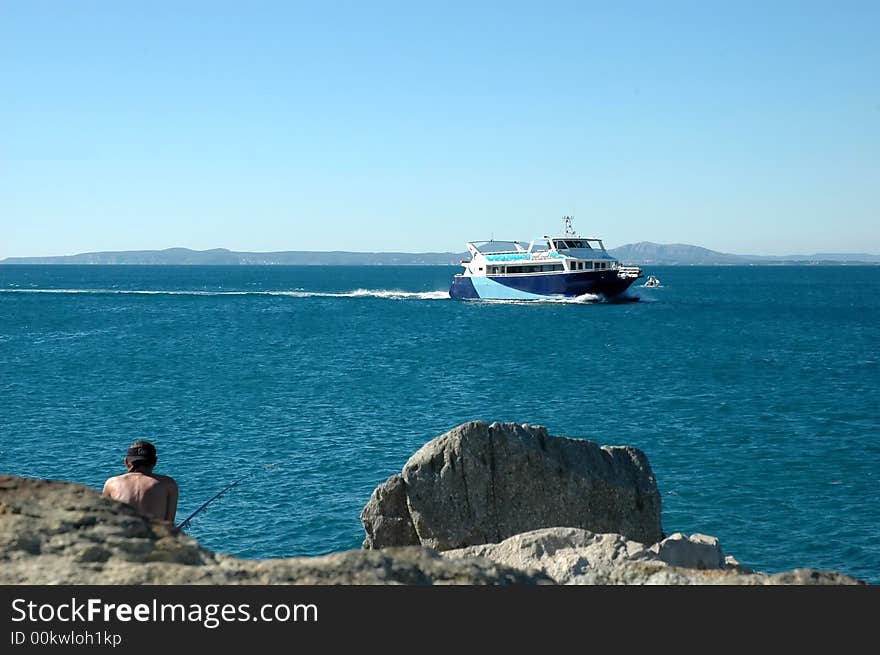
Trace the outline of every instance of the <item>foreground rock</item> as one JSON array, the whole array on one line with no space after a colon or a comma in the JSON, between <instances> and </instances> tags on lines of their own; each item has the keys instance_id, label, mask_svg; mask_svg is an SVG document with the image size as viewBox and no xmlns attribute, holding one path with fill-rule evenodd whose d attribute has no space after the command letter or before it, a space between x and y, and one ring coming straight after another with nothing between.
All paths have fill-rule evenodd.
<instances>
[{"instance_id":1,"label":"foreground rock","mask_svg":"<svg viewBox=\"0 0 880 655\"><path fill-rule=\"evenodd\" d=\"M105 498L89 487L69 483L0 476L0 584L467 584L531 584L552 582L542 573L522 571L484 559L465 558L455 561L442 558L436 551L418 547L371 551L356 550L319 557L252 561L216 554L201 547L197 542L168 524L146 519L130 507Z\"/></svg>"},{"instance_id":2,"label":"foreground rock","mask_svg":"<svg viewBox=\"0 0 880 655\"><path fill-rule=\"evenodd\" d=\"M559 584L592 585L821 585L865 584L841 573L802 569L771 575L753 572L736 564L726 562L717 539L703 535L688 536L677 534L650 547L616 534L597 534L577 528L549 528L516 535L496 544L486 544L443 552L443 556L451 560L477 557L490 559L500 564L546 574Z\"/></svg>"},{"instance_id":3,"label":"foreground rock","mask_svg":"<svg viewBox=\"0 0 880 655\"><path fill-rule=\"evenodd\" d=\"M577 527L600 533L616 533L638 542L653 543L662 539L660 495L648 460L640 450L625 446L601 446L591 441L549 436L544 427L510 423L486 423L478 420L460 426L428 442L407 461L401 474L393 476L375 490L361 515L366 534L364 548L370 549L418 544L440 550L497 542L513 535L545 527L566 526Z\"/></svg>"},{"instance_id":4,"label":"foreground rock","mask_svg":"<svg viewBox=\"0 0 880 655\"><path fill-rule=\"evenodd\" d=\"M649 546L618 534L598 534L578 528L549 528L519 534L497 543L441 552L417 546L349 551L320 557L265 560L242 560L203 549L197 542L166 523L148 520L128 506L105 498L91 488L76 484L0 476L0 584L465 584L853 584L859 582L839 573L800 569L771 576L753 573L729 560L714 537L676 534Z\"/></svg>"}]
</instances>

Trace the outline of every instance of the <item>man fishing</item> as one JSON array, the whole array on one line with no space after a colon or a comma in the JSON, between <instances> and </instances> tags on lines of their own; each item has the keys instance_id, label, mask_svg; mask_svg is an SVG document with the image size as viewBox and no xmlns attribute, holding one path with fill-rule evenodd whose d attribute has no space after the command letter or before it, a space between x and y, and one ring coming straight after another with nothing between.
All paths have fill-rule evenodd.
<instances>
[{"instance_id":1,"label":"man fishing","mask_svg":"<svg viewBox=\"0 0 880 655\"><path fill-rule=\"evenodd\" d=\"M156 448L151 442L142 440L132 443L127 452L124 462L128 472L108 479L103 486L103 495L131 505L147 517L173 522L176 515L178 499L178 486L175 480L168 476L154 474L153 469L157 462Z\"/></svg>"}]
</instances>

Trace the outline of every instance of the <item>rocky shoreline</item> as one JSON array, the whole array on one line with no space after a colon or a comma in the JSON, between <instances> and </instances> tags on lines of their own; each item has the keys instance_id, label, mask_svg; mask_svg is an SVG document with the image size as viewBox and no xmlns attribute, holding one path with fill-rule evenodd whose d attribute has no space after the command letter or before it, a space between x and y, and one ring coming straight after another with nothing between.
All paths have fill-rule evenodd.
<instances>
[{"instance_id":1,"label":"rocky shoreline","mask_svg":"<svg viewBox=\"0 0 880 655\"><path fill-rule=\"evenodd\" d=\"M322 556L253 561L209 551L169 524L145 518L130 507L103 497L95 489L72 483L0 475L0 584L439 584L694 585L865 584L843 573L805 568L770 575L748 569L724 552L716 538L698 533L664 536L661 525L661 502L653 472L644 453L630 446L600 446L594 442L550 436L544 427L523 424L472 422L464 424L426 443L407 462L401 471L376 488L361 515L366 535L363 549Z\"/></svg>"}]
</instances>

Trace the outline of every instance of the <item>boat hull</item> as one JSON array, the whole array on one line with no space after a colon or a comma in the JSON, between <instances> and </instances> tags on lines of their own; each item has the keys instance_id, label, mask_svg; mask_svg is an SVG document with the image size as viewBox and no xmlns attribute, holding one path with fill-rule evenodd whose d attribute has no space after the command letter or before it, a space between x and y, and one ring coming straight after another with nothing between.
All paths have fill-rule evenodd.
<instances>
[{"instance_id":1,"label":"boat hull","mask_svg":"<svg viewBox=\"0 0 880 655\"><path fill-rule=\"evenodd\" d=\"M459 274L454 277L449 293L451 298L458 299L533 300L541 300L578 297L587 294L591 294L613 299L626 291L636 279L635 277L620 278L615 270L547 274L543 275L493 276L476 277Z\"/></svg>"}]
</instances>

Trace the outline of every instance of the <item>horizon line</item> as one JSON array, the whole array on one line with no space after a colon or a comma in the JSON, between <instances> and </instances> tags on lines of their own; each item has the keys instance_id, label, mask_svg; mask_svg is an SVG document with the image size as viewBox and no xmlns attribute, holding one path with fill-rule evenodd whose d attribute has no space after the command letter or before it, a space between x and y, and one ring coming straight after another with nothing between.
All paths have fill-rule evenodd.
<instances>
[{"instance_id":1,"label":"horizon line","mask_svg":"<svg viewBox=\"0 0 880 655\"><path fill-rule=\"evenodd\" d=\"M443 255L457 256L468 252L464 250L454 251L364 251L342 250L268 250L264 251L234 250L224 247L197 249L181 246L173 246L164 248L131 249L123 250L93 250L61 255L11 255L0 259L0 263L11 263L10 260L33 259L65 259L95 255L120 255L138 253L152 253L185 252L199 254L219 252L234 255L278 255L282 254L353 255L405 255L409 256L430 255L436 256ZM660 243L648 241L640 241L605 249L613 251L628 247L645 244L653 246L672 247L680 246L703 250L715 255L749 258L814 258L826 256L865 257L880 258L880 254L864 252L815 252L807 254L792 253L781 255L777 254L761 255L733 253L715 250L693 244L681 243Z\"/></svg>"}]
</instances>

